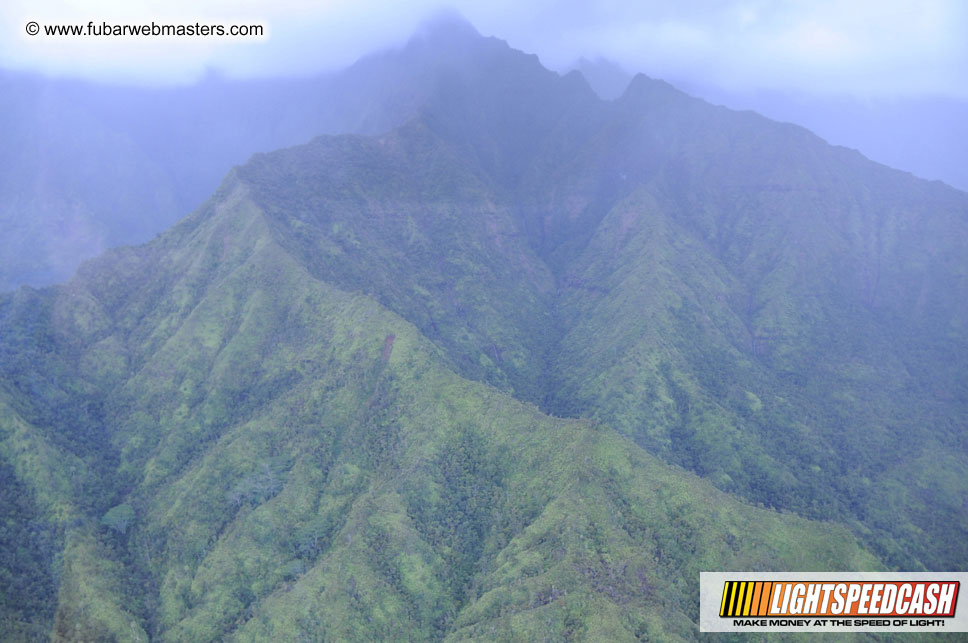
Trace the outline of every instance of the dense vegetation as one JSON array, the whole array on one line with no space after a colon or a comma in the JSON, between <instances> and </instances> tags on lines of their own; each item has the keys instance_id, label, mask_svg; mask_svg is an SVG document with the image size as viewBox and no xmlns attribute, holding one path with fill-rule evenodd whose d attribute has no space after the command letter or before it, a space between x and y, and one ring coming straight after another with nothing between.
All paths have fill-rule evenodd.
<instances>
[{"instance_id":1,"label":"dense vegetation","mask_svg":"<svg viewBox=\"0 0 968 643\"><path fill-rule=\"evenodd\" d=\"M797 128L710 106L642 76L613 104L598 100L578 75L559 77L496 41L471 37L455 67L440 67L415 118L384 135L328 137L255 158L230 173L210 200L163 235L142 247L115 249L86 264L67 285L0 296L0 631L26 640L688 640L696 637L700 570L961 569L968 560L968 444L966 434L968 196L871 163Z\"/></svg>"}]
</instances>

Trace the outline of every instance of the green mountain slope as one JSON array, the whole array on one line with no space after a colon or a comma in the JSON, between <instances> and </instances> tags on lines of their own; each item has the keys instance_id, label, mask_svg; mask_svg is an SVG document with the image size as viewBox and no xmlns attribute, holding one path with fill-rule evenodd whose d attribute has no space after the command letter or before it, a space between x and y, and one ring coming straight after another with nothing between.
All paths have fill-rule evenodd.
<instances>
[{"instance_id":1,"label":"green mountain slope","mask_svg":"<svg viewBox=\"0 0 968 643\"><path fill-rule=\"evenodd\" d=\"M965 292L968 195L888 170L793 127L707 105L641 76L618 102L602 103L576 74L561 78L498 41L481 39L466 75L438 69L408 123L382 135L319 137L308 144L262 155L231 171L211 200L144 247L115 249L87 263L63 286L0 295L0 629L18 640L688 640L696 637L700 570L959 569L968 561Z\"/></svg>"},{"instance_id":2,"label":"green mountain slope","mask_svg":"<svg viewBox=\"0 0 968 643\"><path fill-rule=\"evenodd\" d=\"M554 79L524 61L499 83L486 78L498 97L556 81L554 111L526 126L520 123L541 110L527 98L499 111L471 89L449 88L444 104L451 120L440 119L441 103L433 103L425 119L370 144L394 160L388 166L346 155L361 174L320 158L314 146L282 152L241 170L255 186L255 198L282 220L324 221L328 232L300 250L303 262L349 289L369 291L443 347L463 376L490 382L557 415L595 417L631 437L647 449L755 502L846 523L895 565L944 569L968 559L963 539L948 540L951 524L923 510L923 495L909 491L912 475L949 511L961 516L965 455L965 315L967 211L964 194L868 162L855 153L828 146L802 129L707 105L641 76L615 105L598 104L574 78ZM939 480L917 463L942 458L951 477ZM482 126L475 135L451 127L461 113ZM355 216L354 239L339 240L342 216ZM482 132L506 131L490 123L497 113L513 135L488 137ZM363 172L381 186L360 194ZM461 260L444 259L440 248L457 249ZM485 213L468 203L476 198L489 204ZM443 210L435 204L440 194L450 195ZM532 138L521 152L521 128ZM422 147L436 133L438 148Z\"/></svg>"},{"instance_id":3,"label":"green mountain slope","mask_svg":"<svg viewBox=\"0 0 968 643\"><path fill-rule=\"evenodd\" d=\"M711 107L639 79L624 100L642 118L608 134L629 144L628 157L643 149L662 159L609 209L586 249L563 277L566 334L553 372L561 376L551 410L598 418L637 440L643 446L755 501L823 518L860 522L856 529L894 563L905 567L954 568L968 560L963 537L949 541L952 526L965 534L964 491L965 468L966 348L968 204L964 194L867 162L854 152L830 147L801 129ZM925 462L944 461L944 483ZM959 517L953 523L935 518L936 510ZM925 494L934 509L924 511ZM912 493L912 485L932 490Z\"/></svg>"},{"instance_id":4,"label":"green mountain slope","mask_svg":"<svg viewBox=\"0 0 968 643\"><path fill-rule=\"evenodd\" d=\"M149 246L109 253L65 287L45 291L46 314L17 300L31 291L5 298L3 329L33 327L35 352L3 343L25 367L46 350L55 374L42 395L95 409L100 431L82 431L83 419L60 414L34 424L5 404L3 451L56 543L58 594L54 636L129 638L146 633L161 640L284 639L314 632L341 638L469 638L562 636L624 638L645 634L690 638L694 627L699 569L870 568L878 565L842 528L747 506L686 472L662 463L599 424L549 417L493 387L458 377L446 356L413 325L365 295L348 293L313 275L274 239L270 217L250 200L245 182L233 176L210 205ZM98 518L122 502L134 508L134 521L122 534L98 523ZM26 373L7 371L8 398L25 399ZM368 148L371 141L348 139L338 142Z\"/></svg>"}]
</instances>

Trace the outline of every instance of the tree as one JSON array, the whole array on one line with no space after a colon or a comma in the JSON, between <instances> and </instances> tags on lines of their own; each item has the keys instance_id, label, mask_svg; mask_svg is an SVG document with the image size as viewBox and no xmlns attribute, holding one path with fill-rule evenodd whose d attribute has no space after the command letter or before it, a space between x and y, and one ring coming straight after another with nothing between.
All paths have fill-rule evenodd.
<instances>
[{"instance_id":1,"label":"tree","mask_svg":"<svg viewBox=\"0 0 968 643\"><path fill-rule=\"evenodd\" d=\"M101 519L101 524L111 528L123 535L135 519L135 514L133 509L130 505L125 503L116 506L110 509Z\"/></svg>"}]
</instances>

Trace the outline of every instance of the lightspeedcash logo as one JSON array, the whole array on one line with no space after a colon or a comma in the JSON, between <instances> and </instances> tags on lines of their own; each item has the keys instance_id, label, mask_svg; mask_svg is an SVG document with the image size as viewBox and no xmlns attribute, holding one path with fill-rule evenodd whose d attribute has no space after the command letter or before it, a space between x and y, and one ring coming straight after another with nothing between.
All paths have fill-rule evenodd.
<instances>
[{"instance_id":1,"label":"lightspeedcash logo","mask_svg":"<svg viewBox=\"0 0 968 643\"><path fill-rule=\"evenodd\" d=\"M914 631L968 631L968 617L956 614L961 584L968 576L964 573L902 573L852 574L840 573L728 574L703 572L701 576L701 631Z\"/></svg>"},{"instance_id":2,"label":"lightspeedcash logo","mask_svg":"<svg viewBox=\"0 0 968 643\"><path fill-rule=\"evenodd\" d=\"M896 616L953 617L960 585L958 581L933 582L806 582L727 581L723 589L720 616L725 618L743 616L815 616Z\"/></svg>"}]
</instances>

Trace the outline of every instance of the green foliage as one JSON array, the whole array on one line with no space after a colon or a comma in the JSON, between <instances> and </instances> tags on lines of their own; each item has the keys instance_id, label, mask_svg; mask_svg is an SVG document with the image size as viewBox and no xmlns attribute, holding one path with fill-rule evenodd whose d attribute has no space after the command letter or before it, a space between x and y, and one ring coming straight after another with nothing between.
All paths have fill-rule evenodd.
<instances>
[{"instance_id":1,"label":"green foliage","mask_svg":"<svg viewBox=\"0 0 968 643\"><path fill-rule=\"evenodd\" d=\"M0 458L0 628L5 638L20 640L44 640L49 630L41 624L51 622L56 604L58 575L56 561L62 542L58 530L50 528L26 484L18 479L14 470L4 459Z\"/></svg>"},{"instance_id":2,"label":"green foliage","mask_svg":"<svg viewBox=\"0 0 968 643\"><path fill-rule=\"evenodd\" d=\"M130 505L125 503L111 508L101 519L102 524L114 530L119 534L124 535L135 520L135 514L134 510Z\"/></svg>"},{"instance_id":3,"label":"green foliage","mask_svg":"<svg viewBox=\"0 0 968 643\"><path fill-rule=\"evenodd\" d=\"M19 635L91 640L688 640L696 638L699 571L952 569L968 561L968 524L943 517L964 515L966 456L965 196L881 169L793 128L710 107L642 77L617 103L600 103L586 90L492 44L483 44L474 79L446 77L441 98L409 125L379 136L320 138L305 146L260 156L232 171L210 201L150 245L111 251L86 265L67 286L0 296L0 540L0 580L26 592L21 604L0 596L0 624Z\"/></svg>"}]
</instances>

